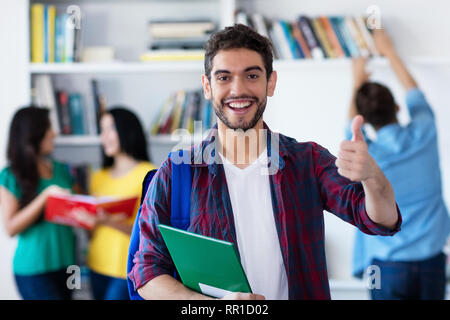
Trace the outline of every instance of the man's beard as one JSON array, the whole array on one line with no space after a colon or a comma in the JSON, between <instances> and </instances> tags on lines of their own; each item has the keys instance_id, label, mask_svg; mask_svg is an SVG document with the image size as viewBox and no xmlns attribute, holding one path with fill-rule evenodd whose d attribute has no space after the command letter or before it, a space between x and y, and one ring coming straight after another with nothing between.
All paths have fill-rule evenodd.
<instances>
[{"instance_id":1,"label":"man's beard","mask_svg":"<svg viewBox=\"0 0 450 320\"><path fill-rule=\"evenodd\" d=\"M223 111L227 107L224 101L230 99L229 97L221 100L220 104L217 104L214 100L214 98L211 94L212 101L214 108L215 113L220 120L229 128L235 130L242 129L244 132L252 128L257 124L265 110L267 102L266 97L263 101L259 102L259 99L255 96L248 96L244 95L236 97L230 97L234 99L252 99L256 105L257 109L253 118L249 121L238 120L238 124L232 124L230 120L228 119Z\"/></svg>"}]
</instances>

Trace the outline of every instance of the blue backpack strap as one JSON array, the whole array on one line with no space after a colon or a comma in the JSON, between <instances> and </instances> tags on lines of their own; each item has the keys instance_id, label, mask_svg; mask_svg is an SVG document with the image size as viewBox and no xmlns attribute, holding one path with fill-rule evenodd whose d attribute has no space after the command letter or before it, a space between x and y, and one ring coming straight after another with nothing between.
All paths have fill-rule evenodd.
<instances>
[{"instance_id":1,"label":"blue backpack strap","mask_svg":"<svg viewBox=\"0 0 450 320\"><path fill-rule=\"evenodd\" d=\"M152 179L157 171L156 169L149 171L146 175L143 181L142 185L142 189L140 202L140 206L138 211L134 222L130 239L130 243L129 247L127 263L127 275L131 272L134 265L133 260L136 252L139 248L139 239L140 235L139 220L143 202L149 186ZM127 276L127 280L129 295L131 300L143 300L142 298L134 288L134 285L128 276Z\"/></svg>"},{"instance_id":2,"label":"blue backpack strap","mask_svg":"<svg viewBox=\"0 0 450 320\"><path fill-rule=\"evenodd\" d=\"M172 182L171 209L171 225L174 227L185 230L189 227L190 221L190 198L192 181L191 180L191 171L190 164L181 163L179 164L172 163L172 174L171 178ZM142 208L143 201L147 192L148 187L157 169L148 172L143 182L140 206L133 226L130 243L127 266L127 274L130 273L134 265L133 259L136 252L139 248L139 238L140 234L139 219ZM134 285L128 276L127 279L128 289L131 300L143 300L134 288ZM177 151L180 158L183 156L183 150ZM176 270L173 277L178 278ZM172 159L173 156L171 152L168 156Z\"/></svg>"},{"instance_id":3,"label":"blue backpack strap","mask_svg":"<svg viewBox=\"0 0 450 320\"><path fill-rule=\"evenodd\" d=\"M176 164L172 160L172 173L171 204L171 226L184 230L188 229L190 222L190 205L191 183L191 168L189 163L183 163ZM178 151L176 151L181 160L183 157L183 149ZM173 159L173 153L168 154L170 158Z\"/></svg>"}]
</instances>

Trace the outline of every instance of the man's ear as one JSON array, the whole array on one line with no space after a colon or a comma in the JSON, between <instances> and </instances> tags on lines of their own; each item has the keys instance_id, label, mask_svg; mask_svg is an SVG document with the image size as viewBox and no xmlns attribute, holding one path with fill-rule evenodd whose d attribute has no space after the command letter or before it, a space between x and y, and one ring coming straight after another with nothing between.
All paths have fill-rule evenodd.
<instances>
[{"instance_id":1,"label":"man's ear","mask_svg":"<svg viewBox=\"0 0 450 320\"><path fill-rule=\"evenodd\" d=\"M273 70L268 80L267 91L267 96L271 97L275 94L274 93L276 87L277 77L277 72Z\"/></svg>"},{"instance_id":2,"label":"man's ear","mask_svg":"<svg viewBox=\"0 0 450 320\"><path fill-rule=\"evenodd\" d=\"M211 88L210 83L208 79L207 75L203 74L202 77L202 81L203 91L205 99L210 100L211 98Z\"/></svg>"},{"instance_id":3,"label":"man's ear","mask_svg":"<svg viewBox=\"0 0 450 320\"><path fill-rule=\"evenodd\" d=\"M396 113L400 111L400 108L396 103L395 108Z\"/></svg>"}]
</instances>

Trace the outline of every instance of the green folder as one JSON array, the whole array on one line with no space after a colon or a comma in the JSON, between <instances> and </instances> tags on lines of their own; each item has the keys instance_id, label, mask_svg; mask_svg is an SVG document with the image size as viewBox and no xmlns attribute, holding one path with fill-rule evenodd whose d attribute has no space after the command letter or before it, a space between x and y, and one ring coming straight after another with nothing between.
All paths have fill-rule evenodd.
<instances>
[{"instance_id":1,"label":"green folder","mask_svg":"<svg viewBox=\"0 0 450 320\"><path fill-rule=\"evenodd\" d=\"M200 293L219 298L231 292L237 292L252 293L246 276L239 259L237 251L234 244L226 241L220 240L189 232L161 224L158 226L180 277L185 286Z\"/></svg>"}]
</instances>

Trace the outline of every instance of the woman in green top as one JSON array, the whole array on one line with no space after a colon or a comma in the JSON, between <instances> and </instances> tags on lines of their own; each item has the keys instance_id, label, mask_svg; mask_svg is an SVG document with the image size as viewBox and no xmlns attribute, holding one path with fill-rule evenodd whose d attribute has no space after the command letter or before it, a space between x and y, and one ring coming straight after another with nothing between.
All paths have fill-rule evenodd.
<instances>
[{"instance_id":1,"label":"woman in green top","mask_svg":"<svg viewBox=\"0 0 450 320\"><path fill-rule=\"evenodd\" d=\"M71 295L66 283L68 275L66 271L68 266L75 264L75 238L73 230L69 227L48 222L43 219L43 213L47 197L53 194L70 194L73 184L73 180L66 166L51 159L50 156L53 151L53 140L55 135L51 128L48 110L34 107L28 107L18 110L14 116L10 127L7 154L9 165L0 172L0 202L4 225L8 234L12 237L18 234L18 243L13 262L13 270L19 292L23 299L70 299Z\"/></svg>"}]
</instances>

